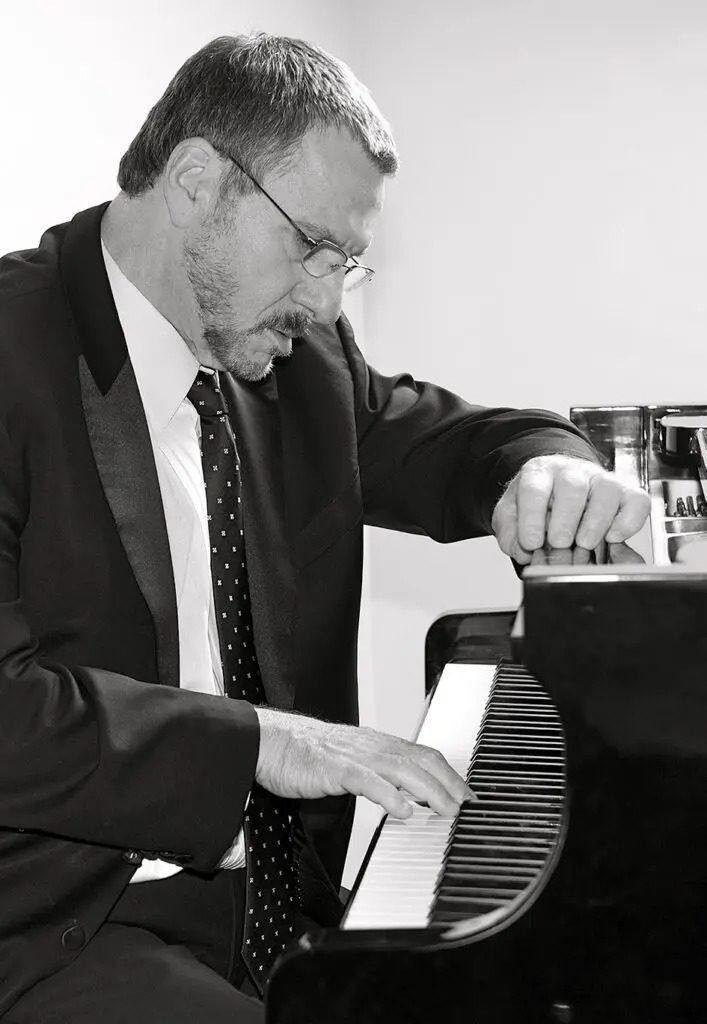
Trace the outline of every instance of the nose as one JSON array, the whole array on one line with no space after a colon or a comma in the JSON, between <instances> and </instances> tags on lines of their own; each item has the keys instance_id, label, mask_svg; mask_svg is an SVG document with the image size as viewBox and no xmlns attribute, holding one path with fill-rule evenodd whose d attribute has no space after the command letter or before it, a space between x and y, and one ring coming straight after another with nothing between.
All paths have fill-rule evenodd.
<instances>
[{"instance_id":1,"label":"nose","mask_svg":"<svg viewBox=\"0 0 707 1024\"><path fill-rule=\"evenodd\" d=\"M303 307L315 322L320 324L333 323L339 318L342 307L344 283L344 272L338 271L325 277L316 278L310 275L305 271L291 291L291 297L299 306Z\"/></svg>"}]
</instances>

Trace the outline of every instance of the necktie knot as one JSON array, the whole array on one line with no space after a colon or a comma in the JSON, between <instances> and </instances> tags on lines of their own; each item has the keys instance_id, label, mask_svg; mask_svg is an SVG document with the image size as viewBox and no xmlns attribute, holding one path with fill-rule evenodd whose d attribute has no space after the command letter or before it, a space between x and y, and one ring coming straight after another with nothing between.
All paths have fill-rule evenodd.
<instances>
[{"instance_id":1,"label":"necktie knot","mask_svg":"<svg viewBox=\"0 0 707 1024\"><path fill-rule=\"evenodd\" d=\"M219 386L218 376L216 373L210 374L200 371L186 396L193 405L202 419L213 419L227 414L228 412L225 400Z\"/></svg>"}]
</instances>

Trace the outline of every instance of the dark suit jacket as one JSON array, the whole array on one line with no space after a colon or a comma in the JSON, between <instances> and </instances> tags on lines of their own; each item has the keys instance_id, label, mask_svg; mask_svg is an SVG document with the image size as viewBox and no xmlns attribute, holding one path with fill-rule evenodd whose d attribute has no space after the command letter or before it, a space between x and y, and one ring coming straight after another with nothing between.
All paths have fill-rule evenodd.
<instances>
[{"instance_id":1,"label":"dark suit jacket","mask_svg":"<svg viewBox=\"0 0 707 1024\"><path fill-rule=\"evenodd\" d=\"M101 258L99 234L103 205L45 233L38 249L8 256L0 262L0 907L0 1013L27 987L70 961L105 919L141 859L135 851L158 853L200 871L212 870L238 830L257 759L258 723L248 704L179 691L176 599L163 512L146 421ZM244 472L246 531L255 638L269 702L335 720L356 722L356 645L364 521L450 541L488 532L494 501L525 458L561 450L592 458L591 450L564 419L545 413L482 409L406 376L384 378L365 364L343 316L335 328L317 328L265 382L247 385L222 376L235 419ZM349 811L346 801L324 800L303 809L308 828L335 883L343 865Z\"/></svg>"}]
</instances>

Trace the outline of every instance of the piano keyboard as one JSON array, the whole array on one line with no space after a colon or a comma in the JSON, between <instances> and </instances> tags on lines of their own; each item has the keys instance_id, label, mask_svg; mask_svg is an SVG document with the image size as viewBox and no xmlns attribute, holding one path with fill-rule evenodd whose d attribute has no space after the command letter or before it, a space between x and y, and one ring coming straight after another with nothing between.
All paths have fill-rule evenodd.
<instances>
[{"instance_id":1,"label":"piano keyboard","mask_svg":"<svg viewBox=\"0 0 707 1024\"><path fill-rule=\"evenodd\" d=\"M564 744L560 720L549 698L524 667L503 662L499 665L449 664L445 667L417 738L418 742L438 748L475 791L479 801L463 805L457 817L444 817L418 805L409 819L386 818L356 887L341 926L345 930L376 929L414 929L455 924L508 909L535 885L556 844L561 824L564 789Z\"/></svg>"}]
</instances>

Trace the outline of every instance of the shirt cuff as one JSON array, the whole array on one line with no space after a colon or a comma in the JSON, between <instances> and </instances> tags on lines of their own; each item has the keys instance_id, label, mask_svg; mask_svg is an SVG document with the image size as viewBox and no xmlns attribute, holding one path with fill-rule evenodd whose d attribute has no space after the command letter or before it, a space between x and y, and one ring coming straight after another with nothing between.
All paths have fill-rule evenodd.
<instances>
[{"instance_id":1,"label":"shirt cuff","mask_svg":"<svg viewBox=\"0 0 707 1024\"><path fill-rule=\"evenodd\" d=\"M245 843L243 830L241 829L230 847L227 849L218 865L218 869L232 870L244 867L246 863ZM247 796L244 808L244 814L247 809L250 799L250 791Z\"/></svg>"}]
</instances>

